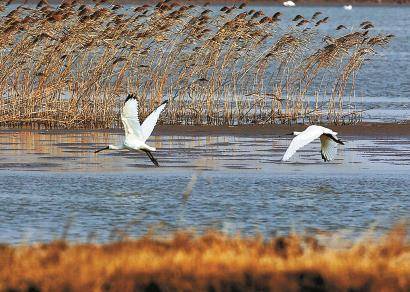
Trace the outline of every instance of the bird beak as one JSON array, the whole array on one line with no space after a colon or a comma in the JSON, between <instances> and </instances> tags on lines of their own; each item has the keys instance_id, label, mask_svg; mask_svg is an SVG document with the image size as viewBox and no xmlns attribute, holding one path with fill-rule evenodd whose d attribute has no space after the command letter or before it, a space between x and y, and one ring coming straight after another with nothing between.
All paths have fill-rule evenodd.
<instances>
[{"instance_id":1,"label":"bird beak","mask_svg":"<svg viewBox=\"0 0 410 292\"><path fill-rule=\"evenodd\" d=\"M294 135L293 132L291 133L284 134L287 135L292 135L290 136Z\"/></svg>"},{"instance_id":2,"label":"bird beak","mask_svg":"<svg viewBox=\"0 0 410 292\"><path fill-rule=\"evenodd\" d=\"M109 146L106 146L106 147L99 149L95 151L94 152L94 153L98 153L104 150L108 150L109 148Z\"/></svg>"}]
</instances>

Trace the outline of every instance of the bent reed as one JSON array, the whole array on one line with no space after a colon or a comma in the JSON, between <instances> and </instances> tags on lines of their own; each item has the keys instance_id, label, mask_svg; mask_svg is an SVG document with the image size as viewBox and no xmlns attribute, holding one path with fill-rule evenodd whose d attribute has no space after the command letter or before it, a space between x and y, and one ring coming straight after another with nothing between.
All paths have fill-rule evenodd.
<instances>
[{"instance_id":1,"label":"bent reed","mask_svg":"<svg viewBox=\"0 0 410 292\"><path fill-rule=\"evenodd\" d=\"M128 93L137 94L141 105L140 114L143 118L165 99L169 99L169 107L161 122L167 124L204 125L272 124L299 123L352 123L362 120L360 102L355 99L355 80L362 65L381 47L387 45L393 36L373 33L373 24L365 20L359 27L346 29L346 25L332 24L331 19L318 12L313 15L284 16L279 12L269 16L244 4L220 7L205 5L186 5L173 1L163 1L152 5L126 6L100 1L89 4L69 0L53 6L42 0L36 5L7 3L0 6L0 114L0 127L58 128L121 128L119 115L124 96ZM333 26L331 35L321 27Z\"/></svg>"},{"instance_id":2,"label":"bent reed","mask_svg":"<svg viewBox=\"0 0 410 292\"><path fill-rule=\"evenodd\" d=\"M210 232L201 236L195 236L190 233L178 232L169 239L158 239L148 236L135 240L126 240L104 244L83 243L79 244L71 244L61 241L41 244L12 246L4 245L0 247L0 290L5 291L410 291L410 247L405 228L396 228L382 238L363 237L355 243L343 247L327 246L315 237L291 235L266 239L259 237L231 237L215 232Z\"/></svg>"}]
</instances>

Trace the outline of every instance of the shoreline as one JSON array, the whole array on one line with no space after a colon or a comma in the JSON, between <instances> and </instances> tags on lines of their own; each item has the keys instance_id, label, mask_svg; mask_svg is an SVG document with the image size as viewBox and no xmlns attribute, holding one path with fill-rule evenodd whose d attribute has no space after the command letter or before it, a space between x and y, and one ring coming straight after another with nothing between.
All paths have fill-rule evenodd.
<instances>
[{"instance_id":1,"label":"shoreline","mask_svg":"<svg viewBox=\"0 0 410 292\"><path fill-rule=\"evenodd\" d=\"M179 136L248 136L252 137L265 136L285 135L295 131L299 131L305 129L307 125L296 124L294 125L243 125L235 126L183 125L157 125L152 135ZM397 137L410 136L410 123L380 123L364 122L359 124L339 125L322 125L328 127L339 133L340 136L353 136L376 137ZM0 128L0 132L36 132L46 134L76 133L87 132L97 132L120 133L124 132L121 128L115 129L47 129L13 128Z\"/></svg>"}]
</instances>

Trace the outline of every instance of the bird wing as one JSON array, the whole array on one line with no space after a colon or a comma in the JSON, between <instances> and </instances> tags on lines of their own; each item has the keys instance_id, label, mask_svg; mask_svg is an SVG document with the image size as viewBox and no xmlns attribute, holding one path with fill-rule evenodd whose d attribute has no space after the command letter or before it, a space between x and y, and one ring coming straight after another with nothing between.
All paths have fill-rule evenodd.
<instances>
[{"instance_id":1,"label":"bird wing","mask_svg":"<svg viewBox=\"0 0 410 292\"><path fill-rule=\"evenodd\" d=\"M123 123L126 136L135 136L141 139L143 137L139 120L138 113L138 101L134 95L130 94L131 95L128 95L125 101L121 114L121 119Z\"/></svg>"},{"instance_id":2,"label":"bird wing","mask_svg":"<svg viewBox=\"0 0 410 292\"><path fill-rule=\"evenodd\" d=\"M334 159L337 153L337 150L336 143L329 135L324 134L320 136L321 144L321 153L322 157L325 162L330 161Z\"/></svg>"},{"instance_id":3,"label":"bird wing","mask_svg":"<svg viewBox=\"0 0 410 292\"><path fill-rule=\"evenodd\" d=\"M168 101L166 100L156 109L147 117L141 126L142 137L144 142L149 138L156 124L161 112L164 110Z\"/></svg>"},{"instance_id":4,"label":"bird wing","mask_svg":"<svg viewBox=\"0 0 410 292\"><path fill-rule=\"evenodd\" d=\"M282 161L287 161L295 154L297 150L308 144L314 140L318 138L323 134L323 130L322 130L318 127L314 127L310 126L304 131L295 137L290 144L284 155L282 159Z\"/></svg>"}]
</instances>

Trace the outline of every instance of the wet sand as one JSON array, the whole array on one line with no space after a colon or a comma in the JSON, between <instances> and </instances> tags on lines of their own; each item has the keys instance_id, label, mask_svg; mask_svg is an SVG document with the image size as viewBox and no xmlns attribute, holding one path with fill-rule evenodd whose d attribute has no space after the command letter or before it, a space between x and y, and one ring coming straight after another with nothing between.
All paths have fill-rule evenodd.
<instances>
[{"instance_id":1,"label":"wet sand","mask_svg":"<svg viewBox=\"0 0 410 292\"><path fill-rule=\"evenodd\" d=\"M153 135L186 136L236 136L241 137L246 136L251 137L268 136L285 135L295 131L300 131L306 128L308 125L251 125L229 126L211 126L205 125L201 126L193 125L157 125L154 131ZM348 136L369 137L373 138L378 137L382 138L395 137L410 137L410 123L372 123L364 122L359 124L341 125L323 125L339 133L340 136ZM58 129L42 130L20 129L1 129L0 132L13 132L30 131L42 133L57 134L81 132L97 132L122 133L123 129L89 130L66 130Z\"/></svg>"},{"instance_id":2,"label":"wet sand","mask_svg":"<svg viewBox=\"0 0 410 292\"><path fill-rule=\"evenodd\" d=\"M299 131L305 129L307 125L268 125L230 126L182 126L162 125L158 127L156 134L163 135L212 135L249 136L254 136L281 135L288 134L294 131ZM410 124L406 123L407 124L362 123L354 125L323 125L339 133L339 135L368 137L387 137L410 136Z\"/></svg>"}]
</instances>

